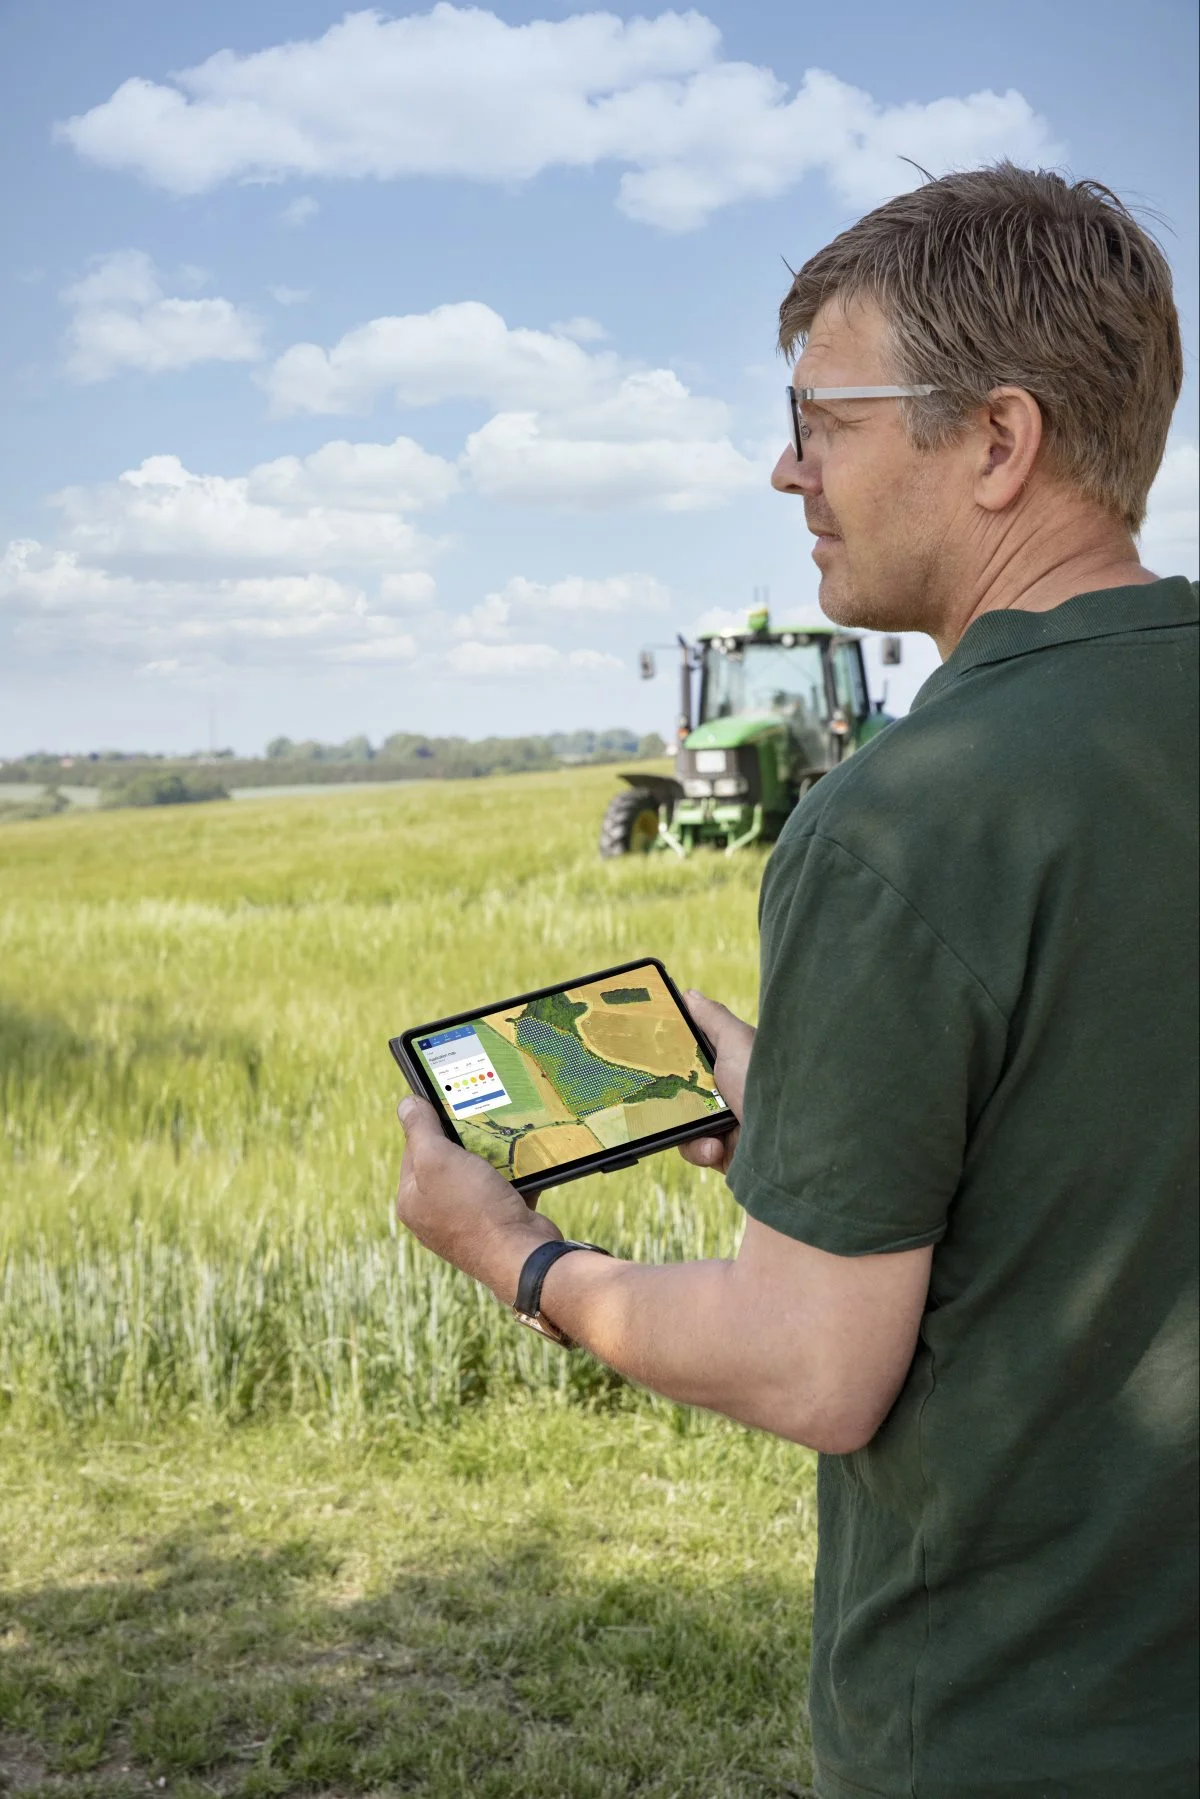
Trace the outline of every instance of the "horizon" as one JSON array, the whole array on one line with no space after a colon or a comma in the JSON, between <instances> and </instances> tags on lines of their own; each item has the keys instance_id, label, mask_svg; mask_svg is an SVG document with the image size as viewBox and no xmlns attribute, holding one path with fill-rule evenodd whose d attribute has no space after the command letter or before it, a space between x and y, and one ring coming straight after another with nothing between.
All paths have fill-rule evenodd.
<instances>
[{"instance_id":1,"label":"horizon","mask_svg":"<svg viewBox=\"0 0 1200 1799\"><path fill-rule=\"evenodd\" d=\"M661 733L640 733L627 726L611 724L599 727L579 726L570 732L487 734L475 737L454 733L440 736L424 733L395 732L375 743L360 733L339 742L312 738L269 740L260 752L241 752L229 745L185 750L124 749L111 745L86 750L42 747L11 756L0 756L0 769L44 760L63 766L108 760L173 760L202 762L307 760L291 753L311 748L319 750L347 750L352 743L365 742L368 754L360 757L345 756L340 765L366 764L373 760L387 760L386 743L392 738L406 735L419 742L468 745L528 742L551 744L557 740L584 737L599 738L621 736L638 740ZM288 741L290 749L272 751L272 744ZM632 750L621 749L618 754L634 754ZM333 758L324 766L339 766ZM664 738L664 753L669 746Z\"/></svg>"}]
</instances>

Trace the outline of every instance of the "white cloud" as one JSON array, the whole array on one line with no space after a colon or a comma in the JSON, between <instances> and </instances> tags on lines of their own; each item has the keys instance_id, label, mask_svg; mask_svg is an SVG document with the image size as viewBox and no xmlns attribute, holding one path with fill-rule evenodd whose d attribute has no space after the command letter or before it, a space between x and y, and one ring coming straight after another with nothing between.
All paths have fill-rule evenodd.
<instances>
[{"instance_id":1,"label":"white cloud","mask_svg":"<svg viewBox=\"0 0 1200 1799\"><path fill-rule=\"evenodd\" d=\"M161 84L134 77L108 100L58 128L80 154L179 194L195 194L232 179L459 177L495 183L527 180L550 168L622 167L618 203L632 217L672 230L695 228L719 205L780 194L811 171L823 174L841 200L859 205L912 186L918 178L902 154L936 171L1008 155L1019 161L1051 161L1058 153L1047 127L1019 93L983 93L887 107L828 73L810 69L793 95L769 69L722 59L717 27L697 12L625 20L600 11L512 26L483 9L439 4L426 14L390 19L375 11L350 14L320 37L242 55L227 50Z\"/></svg>"},{"instance_id":2,"label":"white cloud","mask_svg":"<svg viewBox=\"0 0 1200 1799\"><path fill-rule=\"evenodd\" d=\"M153 373L178 370L206 361L250 362L261 356L261 330L253 315L223 298L183 299L164 295L153 260L143 252L130 250L95 258L86 276L63 292L73 314L68 330L67 372L80 382L100 382L127 368ZM203 271L191 270L189 280L203 279Z\"/></svg>"},{"instance_id":3,"label":"white cloud","mask_svg":"<svg viewBox=\"0 0 1200 1799\"><path fill-rule=\"evenodd\" d=\"M412 635L382 628L389 622L369 615L365 622L370 634L364 638L336 646L330 652L331 660L347 663L410 663L419 655L419 646Z\"/></svg>"},{"instance_id":4,"label":"white cloud","mask_svg":"<svg viewBox=\"0 0 1200 1799\"><path fill-rule=\"evenodd\" d=\"M653 576L634 573L599 579L571 576L552 583L535 582L521 576L512 577L501 590L489 593L477 607L451 621L452 635L459 640L446 653L445 661L456 675L481 679L550 676L568 678L626 672L626 665L610 653L588 648L564 650L544 641L523 641L516 635L537 619L543 629L565 622L575 623L624 612L661 610L670 603L669 590Z\"/></svg>"},{"instance_id":5,"label":"white cloud","mask_svg":"<svg viewBox=\"0 0 1200 1799\"><path fill-rule=\"evenodd\" d=\"M405 573L388 573L381 578L379 590L379 604L384 610L414 613L428 612L434 604L436 588L433 577L427 571L413 571Z\"/></svg>"},{"instance_id":6,"label":"white cloud","mask_svg":"<svg viewBox=\"0 0 1200 1799\"><path fill-rule=\"evenodd\" d=\"M388 444L329 443L305 458L281 457L238 476L195 474L172 454L150 457L112 482L68 488L52 498L64 518L60 542L48 548L28 538L11 544L0 565L0 608L11 617L17 639L36 649L113 658L182 675L216 662L324 661L391 665L410 662L421 653L412 628L434 617L435 583L426 565L440 546L417 533L405 513L442 501L458 484L456 469L403 436Z\"/></svg>"},{"instance_id":7,"label":"white cloud","mask_svg":"<svg viewBox=\"0 0 1200 1799\"><path fill-rule=\"evenodd\" d=\"M1179 442L1168 448L1150 495L1146 522L1141 536L1140 549L1143 563L1162 576L1182 574L1194 580L1200 573L1200 449L1193 443Z\"/></svg>"},{"instance_id":8,"label":"white cloud","mask_svg":"<svg viewBox=\"0 0 1200 1799\"><path fill-rule=\"evenodd\" d=\"M419 510L442 503L458 488L459 478L454 465L428 452L410 438L401 436L389 444L331 441L304 459L289 455L255 467L246 479L250 499L288 507L336 505L367 511L391 512Z\"/></svg>"},{"instance_id":9,"label":"white cloud","mask_svg":"<svg viewBox=\"0 0 1200 1799\"><path fill-rule=\"evenodd\" d=\"M659 368L629 372L609 391L583 405L550 408L562 435L584 435L593 440L619 442L629 440L671 440L682 442L716 438L728 429L731 411L725 402L693 395L672 370Z\"/></svg>"},{"instance_id":10,"label":"white cloud","mask_svg":"<svg viewBox=\"0 0 1200 1799\"><path fill-rule=\"evenodd\" d=\"M527 504L582 507L637 506L679 511L716 504L763 479L766 464L736 448L729 435L730 411L722 401L692 394L671 369L639 369L610 350L591 352L561 333L509 327L500 315L478 301L439 306L426 314L378 318L348 333L327 351L317 344L295 344L261 377L276 410L335 413L368 408L378 393L390 390L400 405L426 405L453 399L478 400L501 409L469 438L459 466L469 483L488 498Z\"/></svg>"},{"instance_id":11,"label":"white cloud","mask_svg":"<svg viewBox=\"0 0 1200 1799\"><path fill-rule=\"evenodd\" d=\"M319 203L311 196L306 195L298 197L286 205L279 214L280 222L290 228L300 228L307 224L320 210Z\"/></svg>"},{"instance_id":12,"label":"white cloud","mask_svg":"<svg viewBox=\"0 0 1200 1799\"><path fill-rule=\"evenodd\" d=\"M512 577L506 584L501 597L518 610L553 615L591 615L664 610L670 605L670 589L655 577L640 573L628 573L600 579L570 576L551 583L534 582L520 576Z\"/></svg>"},{"instance_id":13,"label":"white cloud","mask_svg":"<svg viewBox=\"0 0 1200 1799\"><path fill-rule=\"evenodd\" d=\"M454 673L470 678L484 678L552 675L559 677L603 675L618 670L625 671L625 665L617 658L605 652L588 649L581 649L564 652L547 643L492 643L468 640L451 648L446 655L446 662Z\"/></svg>"},{"instance_id":14,"label":"white cloud","mask_svg":"<svg viewBox=\"0 0 1200 1799\"><path fill-rule=\"evenodd\" d=\"M12 542L0 562L0 608L14 618L17 635L33 646L63 648L131 663L150 674L186 674L212 662L283 663L299 660L409 660L418 652L413 638L372 607L359 586L316 573L240 578L140 578L87 566L75 553L49 550L29 539Z\"/></svg>"},{"instance_id":15,"label":"white cloud","mask_svg":"<svg viewBox=\"0 0 1200 1799\"><path fill-rule=\"evenodd\" d=\"M371 468L356 469L353 451L395 451L396 446L334 445L328 467L322 463L323 451L305 461L285 457L240 477L193 474L173 455L154 456L110 483L65 489L53 497L64 517L66 546L90 565L176 577L186 570L216 568L225 574L360 567L412 569L428 559L435 549L397 510L384 508L380 488L370 486ZM423 470L407 450L425 455L403 438L400 458L420 478Z\"/></svg>"},{"instance_id":16,"label":"white cloud","mask_svg":"<svg viewBox=\"0 0 1200 1799\"><path fill-rule=\"evenodd\" d=\"M671 369L642 369L610 351L590 353L556 327L550 333L508 325L498 313L478 301L443 304L424 314L380 317L347 333L327 351L312 342L293 345L259 378L277 411L331 414L366 410L381 392L390 392L400 406L421 406L459 399L478 400L495 406L544 409L600 438L708 436L726 429L730 410L723 402L694 396Z\"/></svg>"},{"instance_id":17,"label":"white cloud","mask_svg":"<svg viewBox=\"0 0 1200 1799\"><path fill-rule=\"evenodd\" d=\"M502 593L494 592L486 595L484 599L468 613L455 618L452 625L453 636L469 641L502 642L511 637L513 624L511 603Z\"/></svg>"},{"instance_id":18,"label":"white cloud","mask_svg":"<svg viewBox=\"0 0 1200 1799\"><path fill-rule=\"evenodd\" d=\"M740 632L746 629L749 607L731 608L711 606L697 616L687 630L688 639L694 639L702 635L730 632ZM793 609L789 607L787 611L787 620L789 624L797 622Z\"/></svg>"},{"instance_id":19,"label":"white cloud","mask_svg":"<svg viewBox=\"0 0 1200 1799\"><path fill-rule=\"evenodd\" d=\"M588 316L580 315L564 321L552 322L550 329L554 335L571 339L582 344L606 340L609 334L603 325Z\"/></svg>"},{"instance_id":20,"label":"white cloud","mask_svg":"<svg viewBox=\"0 0 1200 1799\"><path fill-rule=\"evenodd\" d=\"M268 288L269 295L279 304L288 307L300 304L307 300L310 296L312 290L295 288L282 284L275 284Z\"/></svg>"},{"instance_id":21,"label":"white cloud","mask_svg":"<svg viewBox=\"0 0 1200 1799\"><path fill-rule=\"evenodd\" d=\"M685 442L670 438L633 442L570 438L532 413L501 413L468 438L462 465L473 486L488 498L524 504L592 508L627 506L673 511L693 510L719 504L763 479L763 472L727 439Z\"/></svg>"},{"instance_id":22,"label":"white cloud","mask_svg":"<svg viewBox=\"0 0 1200 1799\"><path fill-rule=\"evenodd\" d=\"M426 314L378 317L344 335L328 352L312 342L293 345L260 377L277 412L341 413L365 410L379 393L390 391L401 405L425 405L452 399L473 399L495 404L558 405L579 403L610 388L619 363L613 354L590 354L566 336L520 328L510 329L498 313L478 301L439 305Z\"/></svg>"},{"instance_id":23,"label":"white cloud","mask_svg":"<svg viewBox=\"0 0 1200 1799\"><path fill-rule=\"evenodd\" d=\"M576 622L602 615L660 612L670 606L670 589L657 578L639 572L598 579L570 576L551 583L534 582L522 576L513 576L501 590L488 593L477 607L453 620L452 630L458 638L495 642L506 641L524 618L539 617L545 621Z\"/></svg>"},{"instance_id":24,"label":"white cloud","mask_svg":"<svg viewBox=\"0 0 1200 1799\"><path fill-rule=\"evenodd\" d=\"M634 89L614 97L610 105L623 124L624 159L639 166L621 178L618 204L632 218L670 230L686 231L702 225L716 208L747 198L776 199L808 174L823 175L839 202L862 209L916 186L922 177L906 158L935 174L990 162L1004 155L1025 164L1053 162L1062 154L1047 125L1018 91L990 92L887 107L826 71L809 68L792 98L769 70L729 62L701 71L664 101L660 89Z\"/></svg>"}]
</instances>

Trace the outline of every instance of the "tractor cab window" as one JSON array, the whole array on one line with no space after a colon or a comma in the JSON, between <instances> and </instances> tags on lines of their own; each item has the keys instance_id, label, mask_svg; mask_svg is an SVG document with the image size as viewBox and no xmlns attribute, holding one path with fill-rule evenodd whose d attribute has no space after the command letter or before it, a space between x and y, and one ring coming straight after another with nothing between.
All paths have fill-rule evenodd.
<instances>
[{"instance_id":1,"label":"tractor cab window","mask_svg":"<svg viewBox=\"0 0 1200 1799\"><path fill-rule=\"evenodd\" d=\"M852 719L864 717L869 709L858 645L842 643L835 648L832 659L835 693L839 709Z\"/></svg>"},{"instance_id":2,"label":"tractor cab window","mask_svg":"<svg viewBox=\"0 0 1200 1799\"><path fill-rule=\"evenodd\" d=\"M705 645L701 704L703 722L726 717L776 717L789 722L825 724L829 714L820 650L817 644L739 643L727 650L720 641Z\"/></svg>"},{"instance_id":3,"label":"tractor cab window","mask_svg":"<svg viewBox=\"0 0 1200 1799\"><path fill-rule=\"evenodd\" d=\"M778 719L786 728L801 762L816 764L824 760L825 729L830 717L820 645L802 642L786 645L776 642L735 641L729 648L719 639L705 645L701 697L701 722L729 717Z\"/></svg>"}]
</instances>

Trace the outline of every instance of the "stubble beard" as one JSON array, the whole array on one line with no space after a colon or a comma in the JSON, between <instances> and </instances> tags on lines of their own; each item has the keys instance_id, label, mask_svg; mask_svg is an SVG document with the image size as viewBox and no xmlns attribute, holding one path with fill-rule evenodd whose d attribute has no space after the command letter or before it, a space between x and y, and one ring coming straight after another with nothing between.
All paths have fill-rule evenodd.
<instances>
[{"instance_id":1,"label":"stubble beard","mask_svg":"<svg viewBox=\"0 0 1200 1799\"><path fill-rule=\"evenodd\" d=\"M873 571L868 575L856 574L848 547L843 540L843 567L836 572L822 572L818 593L818 602L822 611L831 622L843 628L894 633L929 631L933 597L925 571L909 568L899 575Z\"/></svg>"},{"instance_id":2,"label":"stubble beard","mask_svg":"<svg viewBox=\"0 0 1200 1799\"><path fill-rule=\"evenodd\" d=\"M843 536L825 495L805 503L806 522L811 531L835 535L841 544L832 570L822 570L818 596L820 608L836 626L887 633L922 633L937 638L954 578L946 565L944 535L938 524L943 508L942 486L947 474L935 458L922 458L893 493L891 516L884 526L887 542L875 535L865 544L856 533L853 547Z\"/></svg>"}]
</instances>

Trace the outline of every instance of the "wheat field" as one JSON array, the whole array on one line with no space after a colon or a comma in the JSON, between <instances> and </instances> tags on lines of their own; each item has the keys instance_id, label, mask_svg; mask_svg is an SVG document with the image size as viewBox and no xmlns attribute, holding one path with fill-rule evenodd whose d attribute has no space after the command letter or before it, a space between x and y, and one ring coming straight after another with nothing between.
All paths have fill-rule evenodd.
<instances>
[{"instance_id":1,"label":"wheat field","mask_svg":"<svg viewBox=\"0 0 1200 1799\"><path fill-rule=\"evenodd\" d=\"M756 988L755 907L762 857L598 861L595 836L614 776L604 768L231 804L68 816L0 827L0 1406L40 1424L116 1418L140 1426L200 1414L227 1421L286 1413L340 1429L385 1414L416 1423L483 1400L543 1389L595 1403L648 1404L583 1357L566 1357L513 1326L491 1299L397 1232L390 1213L401 1144L393 1107L402 1090L385 1041L403 1026L639 955L657 953L677 977L752 1015ZM738 1219L724 1185L670 1154L551 1193L547 1207L565 1229L644 1259L728 1252Z\"/></svg>"}]
</instances>

